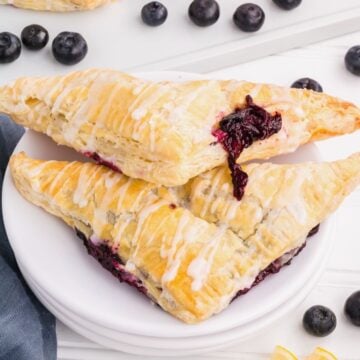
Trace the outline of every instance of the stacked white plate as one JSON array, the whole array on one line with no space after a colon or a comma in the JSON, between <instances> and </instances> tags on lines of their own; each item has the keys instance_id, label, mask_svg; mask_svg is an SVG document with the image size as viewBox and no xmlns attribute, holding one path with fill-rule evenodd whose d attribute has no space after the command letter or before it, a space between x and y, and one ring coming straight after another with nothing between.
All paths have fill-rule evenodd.
<instances>
[{"instance_id":1,"label":"stacked white plate","mask_svg":"<svg viewBox=\"0 0 360 360\"><path fill-rule=\"evenodd\" d=\"M85 248L72 230L59 220L24 200L19 194L13 184L9 171L4 178L3 195L3 206L5 226L19 265L28 284L43 304L63 322L82 335L105 346L133 354L153 356L180 356L208 352L243 340L251 336L288 312L301 302L315 284L322 271L331 247L330 225L328 221L323 223L318 234L311 238L302 253L294 259L292 265L284 268L277 274L269 277L247 294L238 298L223 312L200 324L194 325L184 324L163 311L135 289L125 284L121 284L88 255ZM45 136L28 131L17 146L15 152L24 151L33 157L42 159L63 160L85 159L68 148L58 146ZM295 153L272 160L278 162L296 162L321 159L315 145L307 145ZM145 75L152 79L180 80L197 77L195 75L174 73L153 73Z\"/></svg>"}]
</instances>

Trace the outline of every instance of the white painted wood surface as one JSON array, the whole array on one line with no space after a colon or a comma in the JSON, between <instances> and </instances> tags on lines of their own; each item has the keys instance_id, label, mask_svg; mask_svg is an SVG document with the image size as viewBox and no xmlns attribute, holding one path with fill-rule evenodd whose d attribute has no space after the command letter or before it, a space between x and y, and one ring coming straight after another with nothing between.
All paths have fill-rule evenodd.
<instances>
[{"instance_id":1,"label":"white painted wood surface","mask_svg":"<svg viewBox=\"0 0 360 360\"><path fill-rule=\"evenodd\" d=\"M342 360L360 360L360 329L350 325L343 315L343 308L346 298L354 291L360 289L360 188L348 198L333 219L337 222L333 235L337 239L336 244L324 275L316 287L298 309L250 340L221 351L191 358L195 360L211 359L266 360L276 344L282 344L300 355L307 355L318 345L324 346L335 353ZM350 35L255 61L209 74L213 77L245 78L249 80L278 83L288 85L298 78L304 76L312 76L320 82L326 91L360 104L360 78L349 74L344 68L343 57L349 47L360 43L360 31ZM74 360L139 360L142 358L104 349L75 334L60 323L58 327L59 349L59 359ZM307 308L316 304L326 305L334 310L338 318L338 325L334 333L326 338L315 338L306 334L301 325L302 317ZM360 133L350 135L318 143L325 159L332 160L343 157L360 150ZM264 69L268 69L267 75L264 79ZM307 256L305 251L299 256Z\"/></svg>"},{"instance_id":2,"label":"white painted wood surface","mask_svg":"<svg viewBox=\"0 0 360 360\"><path fill-rule=\"evenodd\" d=\"M18 9L8 6L0 5L0 31L9 31L19 34L24 27L32 23L39 23L48 29L52 40L61 30L78 31L87 39L89 46L89 53L85 60L70 69L76 69L100 66L136 71L151 70L185 70L193 72L206 72L238 64L246 61L347 33L351 31L360 30L360 0L304 0L301 6L290 12L279 9L271 0L256 0L255 2L262 6L266 14L266 21L261 30L251 34L240 31L232 22L232 17L236 8L245 1L235 0L218 0L221 6L221 17L215 25L207 28L199 28L191 22L186 14L190 0L162 0L169 10L169 17L165 24L157 28L151 28L143 24L140 19L140 8L149 0L115 0L114 3L91 12L58 14L59 13L36 12ZM24 75L66 72L69 68L59 64L54 60L49 45L46 50L39 52L23 51L23 55L13 64L0 67L0 83Z\"/></svg>"}]
</instances>

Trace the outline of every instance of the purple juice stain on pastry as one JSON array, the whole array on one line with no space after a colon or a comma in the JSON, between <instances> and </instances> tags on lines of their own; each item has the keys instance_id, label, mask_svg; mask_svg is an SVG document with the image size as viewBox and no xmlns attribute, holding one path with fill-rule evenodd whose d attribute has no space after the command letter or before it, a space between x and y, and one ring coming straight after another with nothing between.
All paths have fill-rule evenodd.
<instances>
[{"instance_id":1,"label":"purple juice stain on pastry","mask_svg":"<svg viewBox=\"0 0 360 360\"><path fill-rule=\"evenodd\" d=\"M81 153L83 154L83 155L94 160L97 164L103 165L113 170L114 171L122 173L120 172L122 172L120 168L118 167L113 163L102 158L101 157L98 153L94 152L86 151Z\"/></svg>"},{"instance_id":2,"label":"purple juice stain on pastry","mask_svg":"<svg viewBox=\"0 0 360 360\"><path fill-rule=\"evenodd\" d=\"M121 282L125 282L134 287L138 289L143 294L147 295L147 291L140 279L126 270L123 263L117 254L113 252L109 246L104 241L100 241L97 237L91 237L89 240L82 232L77 229L75 229L77 235L83 242L86 248L87 248L88 254L95 258L104 268L110 272Z\"/></svg>"},{"instance_id":3,"label":"purple juice stain on pastry","mask_svg":"<svg viewBox=\"0 0 360 360\"><path fill-rule=\"evenodd\" d=\"M255 105L250 95L247 95L245 107L237 109L232 113L224 117L219 123L219 127L213 131L213 135L217 138L218 143L220 143L228 154L228 163L231 173L234 190L234 195L238 201L243 197L246 184L248 180L248 176L236 162L243 150L249 147L256 141L266 139L280 131L282 126L282 119L279 113L272 115L260 106Z\"/></svg>"}]
</instances>

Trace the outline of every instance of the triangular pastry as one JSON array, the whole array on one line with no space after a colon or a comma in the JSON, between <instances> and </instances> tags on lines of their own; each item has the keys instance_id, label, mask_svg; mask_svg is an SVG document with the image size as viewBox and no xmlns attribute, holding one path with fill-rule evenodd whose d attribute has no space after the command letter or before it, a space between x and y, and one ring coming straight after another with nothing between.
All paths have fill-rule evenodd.
<instances>
[{"instance_id":1,"label":"triangular pastry","mask_svg":"<svg viewBox=\"0 0 360 360\"><path fill-rule=\"evenodd\" d=\"M57 143L69 146L99 162L121 171L128 176L167 186L176 186L184 184L190 179L205 171L228 162L236 176L241 177L234 165L236 161L240 163L254 159L265 159L280 154L291 152L303 144L328 137L352 132L360 127L360 110L356 106L325 94L304 90L285 88L273 85L257 84L241 81L196 80L179 83L165 81L157 82L142 80L120 72L109 70L91 69L62 76L43 78L22 78L8 86L0 87L0 111L9 115L19 124L46 134L54 139Z\"/></svg>"},{"instance_id":2,"label":"triangular pastry","mask_svg":"<svg viewBox=\"0 0 360 360\"><path fill-rule=\"evenodd\" d=\"M26 199L59 217L76 230L91 254L118 278L135 286L172 315L188 323L199 322L224 309L237 295L242 294L263 279L267 273L277 271L304 247L308 233L339 206L344 199L360 182L360 152L345 160L328 163L312 163L281 165L267 163L245 165L244 169L250 176L241 202L233 198L229 173L227 167L217 168L199 176L185 186L169 188L129 178L106 167L89 163L34 160L21 153L10 158L10 168L16 187Z\"/></svg>"},{"instance_id":3,"label":"triangular pastry","mask_svg":"<svg viewBox=\"0 0 360 360\"><path fill-rule=\"evenodd\" d=\"M93 9L99 6L109 2L109 0L0 0L0 4L7 4L12 5L16 7L34 10L60 12L71 11L88 10Z\"/></svg>"}]
</instances>

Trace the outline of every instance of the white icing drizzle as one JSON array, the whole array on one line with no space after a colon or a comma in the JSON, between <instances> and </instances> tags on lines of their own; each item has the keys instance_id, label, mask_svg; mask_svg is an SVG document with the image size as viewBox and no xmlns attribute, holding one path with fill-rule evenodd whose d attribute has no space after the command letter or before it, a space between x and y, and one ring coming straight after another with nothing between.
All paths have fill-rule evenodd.
<instances>
[{"instance_id":1,"label":"white icing drizzle","mask_svg":"<svg viewBox=\"0 0 360 360\"><path fill-rule=\"evenodd\" d=\"M93 223L92 226L94 232L100 236L104 227L105 227L108 222L107 214L109 206L114 198L114 192L110 190L112 190L117 184L121 177L121 175L115 176L117 179L117 181L114 181L114 177L112 173L108 172L104 178L100 178L98 182L94 185L93 190L97 189L97 184L102 182L104 179L104 184L106 189L101 201L94 209ZM105 183L108 179L108 184Z\"/></svg>"},{"instance_id":2,"label":"white icing drizzle","mask_svg":"<svg viewBox=\"0 0 360 360\"><path fill-rule=\"evenodd\" d=\"M109 72L95 72L92 80L91 73L86 77L89 81L93 80L88 93L87 100L82 102L81 106L73 116L71 120L69 121L68 126L63 128L63 135L65 139L70 143L74 141L82 125L89 120L88 118L90 110L94 103L94 102L99 101L99 94L103 88L104 84L108 82L113 80L113 73ZM75 87L79 85L77 81L72 81L71 84L67 84L67 92L71 91ZM81 77L77 80L81 82ZM98 119L97 121L102 121ZM85 86L86 84L82 85Z\"/></svg>"},{"instance_id":3,"label":"white icing drizzle","mask_svg":"<svg viewBox=\"0 0 360 360\"><path fill-rule=\"evenodd\" d=\"M92 181L101 170L102 169L100 166L96 167L92 167L84 165L81 170L78 180L77 186L73 194L73 202L81 208L85 207L88 203L88 199L87 192L89 191L89 187L92 187Z\"/></svg>"},{"instance_id":4,"label":"white icing drizzle","mask_svg":"<svg viewBox=\"0 0 360 360\"><path fill-rule=\"evenodd\" d=\"M97 148L95 140L96 140L96 133L98 129L104 127L106 120L109 115L111 108L112 107L117 96L119 91L123 85L120 81L118 84L117 82L111 91L111 92L107 98L107 100L102 106L102 108L98 116L96 121L93 125L91 132L86 142L86 146L88 151L97 151Z\"/></svg>"},{"instance_id":5,"label":"white icing drizzle","mask_svg":"<svg viewBox=\"0 0 360 360\"><path fill-rule=\"evenodd\" d=\"M176 276L178 272L179 266L180 268L182 258L186 249L185 237L183 233L191 218L189 213L186 211L184 211L177 225L176 233L171 241L171 245L169 250L167 252L167 256L168 260L166 269L162 277L162 283L168 282L173 280ZM183 244L180 243L183 242Z\"/></svg>"},{"instance_id":6,"label":"white icing drizzle","mask_svg":"<svg viewBox=\"0 0 360 360\"><path fill-rule=\"evenodd\" d=\"M52 193L53 193L59 182L62 178L67 170L68 170L75 165L77 164L73 162L70 162L60 171L58 173L52 181L50 186L49 188L49 192Z\"/></svg>"},{"instance_id":7,"label":"white icing drizzle","mask_svg":"<svg viewBox=\"0 0 360 360\"><path fill-rule=\"evenodd\" d=\"M204 217L209 208L210 204L220 185L220 181L223 175L223 169L220 167L217 172L213 180L211 185L210 192L205 198L204 204L200 213L200 217Z\"/></svg>"},{"instance_id":8,"label":"white icing drizzle","mask_svg":"<svg viewBox=\"0 0 360 360\"><path fill-rule=\"evenodd\" d=\"M132 240L133 244L137 244L138 240L145 222L151 214L155 212L161 208L162 207L168 204L167 200L161 199L159 201L143 208L139 213L137 217L138 218L136 230L134 236Z\"/></svg>"},{"instance_id":9,"label":"white icing drizzle","mask_svg":"<svg viewBox=\"0 0 360 360\"><path fill-rule=\"evenodd\" d=\"M200 251L198 256L191 262L187 270L187 274L193 279L191 287L193 291L199 291L203 286L211 270L212 265L216 251L222 238L226 231L227 227L225 226L219 226L214 234L212 235L212 239L207 242Z\"/></svg>"}]
</instances>

